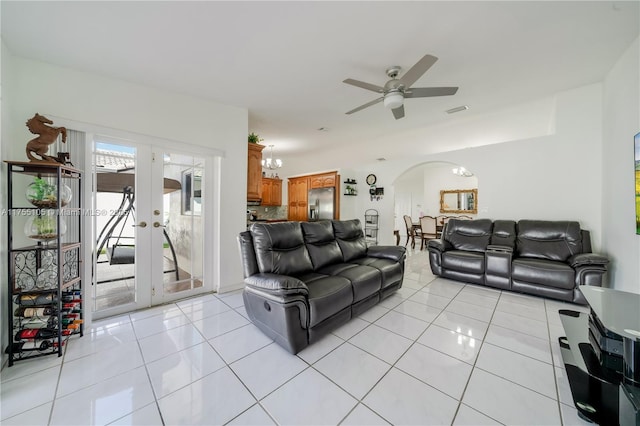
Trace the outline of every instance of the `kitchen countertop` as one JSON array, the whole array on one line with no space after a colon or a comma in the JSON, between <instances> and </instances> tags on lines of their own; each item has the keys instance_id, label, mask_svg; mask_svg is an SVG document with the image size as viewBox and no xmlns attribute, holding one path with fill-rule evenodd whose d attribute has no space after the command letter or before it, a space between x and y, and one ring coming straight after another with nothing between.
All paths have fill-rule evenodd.
<instances>
[{"instance_id":1,"label":"kitchen countertop","mask_svg":"<svg viewBox=\"0 0 640 426\"><path fill-rule=\"evenodd\" d=\"M266 223L285 222L289 220L285 219L257 219L255 220L249 220L248 222L249 224L254 223Z\"/></svg>"}]
</instances>

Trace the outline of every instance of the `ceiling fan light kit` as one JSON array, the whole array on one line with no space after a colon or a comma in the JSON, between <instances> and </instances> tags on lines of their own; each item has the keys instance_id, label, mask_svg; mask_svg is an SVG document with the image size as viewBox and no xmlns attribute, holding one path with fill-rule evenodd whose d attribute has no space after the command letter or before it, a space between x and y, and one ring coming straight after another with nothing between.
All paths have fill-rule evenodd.
<instances>
[{"instance_id":1,"label":"ceiling fan light kit","mask_svg":"<svg viewBox=\"0 0 640 426\"><path fill-rule=\"evenodd\" d=\"M391 78L383 87L353 79L344 79L344 83L382 94L382 97L376 99L347 112L346 114L351 114L383 101L384 106L391 110L396 120L404 117L404 98L413 98L454 95L457 91L459 87L410 88L438 59L434 56L426 54L410 69L404 74L402 78L397 78L402 67L396 66L391 67L386 70L387 76Z\"/></svg>"},{"instance_id":2,"label":"ceiling fan light kit","mask_svg":"<svg viewBox=\"0 0 640 426\"><path fill-rule=\"evenodd\" d=\"M397 91L387 93L384 97L384 106L389 109L394 109L398 108L403 105L404 97L401 92Z\"/></svg>"}]
</instances>

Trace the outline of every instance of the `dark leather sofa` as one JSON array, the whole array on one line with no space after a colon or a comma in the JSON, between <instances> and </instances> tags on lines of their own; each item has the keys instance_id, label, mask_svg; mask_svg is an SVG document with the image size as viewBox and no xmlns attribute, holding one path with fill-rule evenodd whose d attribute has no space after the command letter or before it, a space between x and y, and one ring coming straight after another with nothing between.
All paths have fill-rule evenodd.
<instances>
[{"instance_id":1,"label":"dark leather sofa","mask_svg":"<svg viewBox=\"0 0 640 426\"><path fill-rule=\"evenodd\" d=\"M396 246L375 246L367 247L360 221L356 219L344 221L261 223L253 224L248 231L242 232L238 237L243 263L245 288L243 294L246 311L254 324L283 347L294 354L390 295L402 286L404 274L405 248Z\"/></svg>"},{"instance_id":2,"label":"dark leather sofa","mask_svg":"<svg viewBox=\"0 0 640 426\"><path fill-rule=\"evenodd\" d=\"M431 270L436 275L460 281L478 284L582 304L587 303L579 289L581 285L601 286L608 262L606 257L591 253L590 233L580 228L579 223L574 221L556 221L522 220L518 221L481 219L477 220L459 220L451 219L447 225L440 240L429 240L428 247Z\"/></svg>"}]
</instances>

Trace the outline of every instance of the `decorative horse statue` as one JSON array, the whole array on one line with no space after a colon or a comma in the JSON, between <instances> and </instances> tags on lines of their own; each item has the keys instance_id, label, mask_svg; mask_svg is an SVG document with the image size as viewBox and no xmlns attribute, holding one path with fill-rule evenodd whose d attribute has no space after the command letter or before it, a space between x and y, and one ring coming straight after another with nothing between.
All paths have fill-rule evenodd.
<instances>
[{"instance_id":1,"label":"decorative horse statue","mask_svg":"<svg viewBox=\"0 0 640 426\"><path fill-rule=\"evenodd\" d=\"M36 113L33 117L26 122L26 126L32 134L39 136L29 141L26 146L26 154L30 161L43 162L58 162L58 158L47 155L49 145L55 142L59 135L62 134L62 142L66 143L67 131L65 127L53 127L49 125L54 123L47 118ZM42 158L39 159L32 155L36 154Z\"/></svg>"}]
</instances>

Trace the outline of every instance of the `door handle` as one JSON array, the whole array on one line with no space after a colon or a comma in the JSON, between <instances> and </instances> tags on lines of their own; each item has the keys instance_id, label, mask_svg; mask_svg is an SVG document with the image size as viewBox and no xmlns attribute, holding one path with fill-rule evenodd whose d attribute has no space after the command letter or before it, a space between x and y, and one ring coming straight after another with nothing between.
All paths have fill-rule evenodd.
<instances>
[{"instance_id":1,"label":"door handle","mask_svg":"<svg viewBox=\"0 0 640 426\"><path fill-rule=\"evenodd\" d=\"M145 228L147 225L147 223L143 221L142 221L137 225L133 225L134 227L138 226L137 227Z\"/></svg>"},{"instance_id":2,"label":"door handle","mask_svg":"<svg viewBox=\"0 0 640 426\"><path fill-rule=\"evenodd\" d=\"M153 226L156 228L161 227L165 228L166 227L160 224L160 223L156 221L156 222L153 223Z\"/></svg>"}]
</instances>

